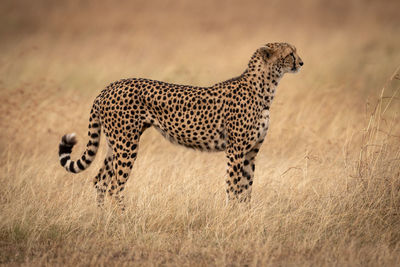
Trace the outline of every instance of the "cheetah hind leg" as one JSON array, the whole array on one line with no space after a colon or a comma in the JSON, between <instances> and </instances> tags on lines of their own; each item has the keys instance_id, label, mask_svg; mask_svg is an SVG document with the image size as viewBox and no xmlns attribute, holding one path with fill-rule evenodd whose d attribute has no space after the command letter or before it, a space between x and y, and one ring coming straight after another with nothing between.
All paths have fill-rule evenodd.
<instances>
[{"instance_id":1,"label":"cheetah hind leg","mask_svg":"<svg viewBox=\"0 0 400 267\"><path fill-rule=\"evenodd\" d=\"M103 207L104 203L105 194L108 186L111 180L114 175L113 166L113 155L111 146L109 144L106 156L104 160L103 165L99 170L98 174L95 176L93 180L94 186L97 192L96 202L99 207Z\"/></svg>"},{"instance_id":2,"label":"cheetah hind leg","mask_svg":"<svg viewBox=\"0 0 400 267\"><path fill-rule=\"evenodd\" d=\"M109 195L111 196L115 204L117 204L122 212L125 210L124 198L121 194L129 177L130 173L135 161L137 156L138 146L140 134L135 136L126 143L128 144L127 148L116 147L114 154L114 159L113 163L114 167L114 175L112 176L110 188L108 190Z\"/></svg>"}]
</instances>

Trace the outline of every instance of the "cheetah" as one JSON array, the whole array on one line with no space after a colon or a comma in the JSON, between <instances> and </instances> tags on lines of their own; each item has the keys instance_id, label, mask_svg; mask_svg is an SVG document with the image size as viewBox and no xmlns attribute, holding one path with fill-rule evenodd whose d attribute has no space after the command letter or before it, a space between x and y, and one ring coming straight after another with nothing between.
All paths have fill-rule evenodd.
<instances>
[{"instance_id":1,"label":"cheetah","mask_svg":"<svg viewBox=\"0 0 400 267\"><path fill-rule=\"evenodd\" d=\"M202 151L224 151L227 159L226 191L228 203L250 202L255 168L255 159L264 140L269 126L270 108L279 82L285 73L296 73L304 63L297 54L294 46L287 43L268 43L255 51L251 58L245 71L238 77L218 83L210 87L203 87L172 84L154 80L140 78L122 79L108 85L95 99L90 114L87 146L81 157L74 162L71 158L72 147L76 144L75 134L67 134L63 136L59 145L59 159L61 164L68 172L78 173L86 169L93 161L99 146L101 129L105 135L108 149L104 163L93 180L97 193L97 203L102 206L106 192L124 209L122 192L138 154L139 140L144 131L152 126L171 142Z\"/></svg>"}]
</instances>

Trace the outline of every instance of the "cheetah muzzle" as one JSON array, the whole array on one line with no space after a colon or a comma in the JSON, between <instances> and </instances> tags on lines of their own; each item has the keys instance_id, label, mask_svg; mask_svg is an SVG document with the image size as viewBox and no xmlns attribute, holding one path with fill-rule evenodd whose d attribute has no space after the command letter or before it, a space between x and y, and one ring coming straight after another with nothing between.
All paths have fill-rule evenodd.
<instances>
[{"instance_id":1,"label":"cheetah muzzle","mask_svg":"<svg viewBox=\"0 0 400 267\"><path fill-rule=\"evenodd\" d=\"M250 202L255 166L255 159L264 140L269 126L269 110L279 82L285 73L296 73L303 64L294 46L286 43L269 43L255 51L244 73L237 77L208 87L202 87L172 84L148 79L123 79L110 84L95 98L90 114L87 147L80 158L74 162L71 158L71 150L76 143L75 134L64 135L59 146L59 159L62 166L69 172L78 173L84 170L93 162L99 147L101 128L107 140L108 151L103 165L93 180L97 193L98 204L102 205L106 191L124 208L121 194L136 159L140 137L147 128L154 126L164 137L173 142L188 147L204 151L224 151L227 158L227 169L226 190L228 201Z\"/></svg>"}]
</instances>

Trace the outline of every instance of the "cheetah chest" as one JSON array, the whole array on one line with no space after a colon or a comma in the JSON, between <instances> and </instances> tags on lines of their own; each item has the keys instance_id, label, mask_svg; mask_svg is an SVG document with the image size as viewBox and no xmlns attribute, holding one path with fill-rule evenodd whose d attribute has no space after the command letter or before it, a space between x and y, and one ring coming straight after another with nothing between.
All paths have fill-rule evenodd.
<instances>
[{"instance_id":1,"label":"cheetah chest","mask_svg":"<svg viewBox=\"0 0 400 267\"><path fill-rule=\"evenodd\" d=\"M268 130L269 124L270 115L269 114L269 110L265 109L261 112L261 113L258 120L258 140L260 140L264 139Z\"/></svg>"}]
</instances>

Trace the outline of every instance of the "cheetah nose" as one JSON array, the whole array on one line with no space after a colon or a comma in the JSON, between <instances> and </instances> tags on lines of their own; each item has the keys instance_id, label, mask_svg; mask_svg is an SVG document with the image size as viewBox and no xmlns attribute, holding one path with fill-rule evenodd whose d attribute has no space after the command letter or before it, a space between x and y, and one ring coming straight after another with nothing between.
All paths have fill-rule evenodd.
<instances>
[{"instance_id":1,"label":"cheetah nose","mask_svg":"<svg viewBox=\"0 0 400 267\"><path fill-rule=\"evenodd\" d=\"M299 61L299 65L302 66L305 64L301 61L300 63Z\"/></svg>"}]
</instances>

